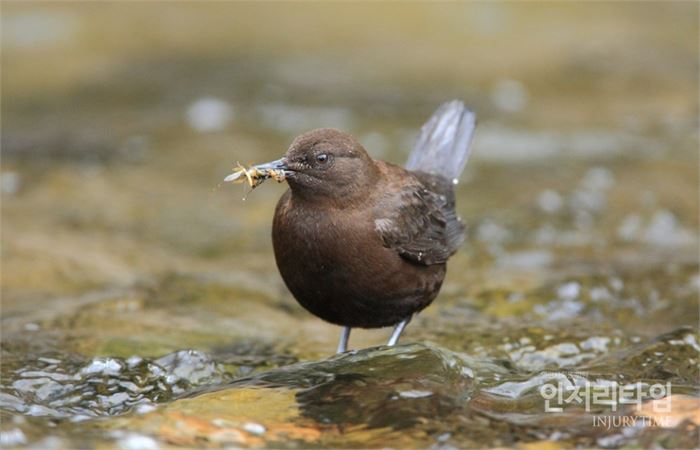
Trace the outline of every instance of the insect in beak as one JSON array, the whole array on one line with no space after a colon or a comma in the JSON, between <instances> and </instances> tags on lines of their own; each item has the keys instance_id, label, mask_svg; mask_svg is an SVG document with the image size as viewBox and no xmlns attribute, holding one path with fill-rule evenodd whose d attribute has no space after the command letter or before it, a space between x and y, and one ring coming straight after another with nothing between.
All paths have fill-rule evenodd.
<instances>
[{"instance_id":1,"label":"insect in beak","mask_svg":"<svg viewBox=\"0 0 700 450\"><path fill-rule=\"evenodd\" d=\"M289 170L285 158L283 158L270 162L251 166L247 168L239 163L234 169L234 172L227 176L224 180L224 182L240 183L247 182L251 188L255 188L271 177L278 182L284 181Z\"/></svg>"}]
</instances>

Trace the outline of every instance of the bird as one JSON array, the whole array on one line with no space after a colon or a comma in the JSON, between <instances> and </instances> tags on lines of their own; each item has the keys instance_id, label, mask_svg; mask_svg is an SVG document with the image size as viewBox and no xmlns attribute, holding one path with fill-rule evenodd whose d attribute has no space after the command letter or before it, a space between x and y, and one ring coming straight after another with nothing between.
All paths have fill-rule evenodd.
<instances>
[{"instance_id":1,"label":"bird","mask_svg":"<svg viewBox=\"0 0 700 450\"><path fill-rule=\"evenodd\" d=\"M446 262L458 249L465 239L465 226L456 211L455 186L467 162L476 125L476 115L459 100L443 103L422 127L415 145L404 167L373 159L353 136L337 129L323 128L309 131L295 138L281 159L252 167L261 170L283 171L288 187L277 203L272 224L272 238L275 260L284 283L301 306L324 321L343 327L336 353L346 352L352 328L395 327L386 345L395 346L412 317L432 303L440 291L446 272Z\"/></svg>"}]
</instances>

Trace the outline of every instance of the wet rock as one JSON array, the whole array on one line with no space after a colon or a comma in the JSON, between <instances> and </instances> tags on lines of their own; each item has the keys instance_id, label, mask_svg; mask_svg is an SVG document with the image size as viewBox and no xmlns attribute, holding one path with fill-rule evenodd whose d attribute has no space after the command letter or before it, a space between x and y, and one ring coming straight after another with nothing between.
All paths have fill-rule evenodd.
<instances>
[{"instance_id":1,"label":"wet rock","mask_svg":"<svg viewBox=\"0 0 700 450\"><path fill-rule=\"evenodd\" d=\"M323 361L300 363L237 380L227 385L203 390L176 401L158 411L129 421L131 428L156 435L159 440L180 445L204 442L206 446L233 445L260 447L292 442L326 446L346 442L373 442L380 432L383 437L400 432L404 439L429 445L445 442L468 442L468 437L481 432L480 442L496 443L504 426L517 435L532 426L551 431L550 438L564 427L568 432L560 433L557 439L579 439L585 441L594 412L600 413L600 404L591 412L581 410L583 403L572 402L561 415L544 411L543 385L555 384L568 395L583 388L597 389L620 385L618 374L621 365L630 364L624 355L635 352L635 345L620 353L615 364L606 364L606 371L552 370L530 372L513 369L494 360L476 358L434 346L410 344L392 348L382 347L339 355ZM583 349L605 351L609 344L605 338L560 346L558 353L578 354ZM681 331L642 345L648 351L659 341L692 347L697 342ZM614 438L613 433L602 443L627 442L638 437L636 433L627 435L624 439ZM637 382L653 384L660 378L637 378L623 381L631 385ZM678 378L666 377L664 381L678 382Z\"/></svg>"},{"instance_id":2,"label":"wet rock","mask_svg":"<svg viewBox=\"0 0 700 450\"><path fill-rule=\"evenodd\" d=\"M413 344L390 348L382 347L343 354L321 361L300 363L237 380L230 384L192 394L153 413L130 421L130 427L158 435L160 440L181 445L190 445L194 442L206 442L208 446L225 445L264 446L277 445L281 442L303 442L334 446L346 438L350 442L379 433L403 432L430 442L430 438L421 431L426 424L438 424L446 418L464 411L473 392L474 383L488 374L507 373L507 369L489 361L451 352L440 347Z\"/></svg>"}]
</instances>

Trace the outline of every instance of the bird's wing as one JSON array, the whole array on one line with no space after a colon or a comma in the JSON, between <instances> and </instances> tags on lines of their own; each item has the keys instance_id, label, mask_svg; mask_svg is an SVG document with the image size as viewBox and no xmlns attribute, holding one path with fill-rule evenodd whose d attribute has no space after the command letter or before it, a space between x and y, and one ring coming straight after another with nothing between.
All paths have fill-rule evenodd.
<instances>
[{"instance_id":1,"label":"bird's wing","mask_svg":"<svg viewBox=\"0 0 700 450\"><path fill-rule=\"evenodd\" d=\"M456 251L463 239L464 227L454 211L454 195L442 195L429 189L422 183L417 181L413 183L407 184L402 190L381 202L375 211L375 229L382 240L385 247L394 249L405 259L416 264L429 265L444 263Z\"/></svg>"}]
</instances>

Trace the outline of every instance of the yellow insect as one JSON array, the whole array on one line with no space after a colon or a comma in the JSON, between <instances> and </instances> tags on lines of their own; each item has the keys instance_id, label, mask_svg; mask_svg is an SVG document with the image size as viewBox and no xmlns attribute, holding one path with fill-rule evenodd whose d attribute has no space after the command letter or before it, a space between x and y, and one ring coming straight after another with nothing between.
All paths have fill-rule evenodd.
<instances>
[{"instance_id":1,"label":"yellow insect","mask_svg":"<svg viewBox=\"0 0 700 450\"><path fill-rule=\"evenodd\" d=\"M285 175L284 170L278 169L261 169L255 166L247 168L239 163L238 163L233 172L224 179L224 182L239 183L247 182L251 188L255 188L267 180L271 178L278 182L281 182L285 180Z\"/></svg>"}]
</instances>

